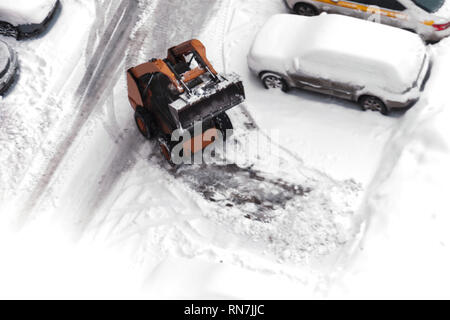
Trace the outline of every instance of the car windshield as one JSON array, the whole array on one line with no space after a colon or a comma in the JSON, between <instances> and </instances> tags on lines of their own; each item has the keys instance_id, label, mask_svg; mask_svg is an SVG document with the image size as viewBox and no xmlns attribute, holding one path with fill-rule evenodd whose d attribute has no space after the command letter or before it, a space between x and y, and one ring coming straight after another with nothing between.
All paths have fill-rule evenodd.
<instances>
[{"instance_id":1,"label":"car windshield","mask_svg":"<svg viewBox=\"0 0 450 320\"><path fill-rule=\"evenodd\" d=\"M445 2L445 0L412 0L416 5L428 12L431 13L437 12L443 5Z\"/></svg>"}]
</instances>

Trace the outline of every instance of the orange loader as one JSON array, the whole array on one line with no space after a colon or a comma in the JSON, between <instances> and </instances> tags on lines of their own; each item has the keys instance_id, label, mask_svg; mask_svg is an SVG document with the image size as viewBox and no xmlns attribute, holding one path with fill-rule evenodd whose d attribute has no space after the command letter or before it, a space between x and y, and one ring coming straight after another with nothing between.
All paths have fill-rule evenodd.
<instances>
[{"instance_id":1,"label":"orange loader","mask_svg":"<svg viewBox=\"0 0 450 320\"><path fill-rule=\"evenodd\" d=\"M245 92L242 82L236 74L219 74L213 67L206 56L206 49L200 41L195 39L183 43L168 50L168 55L166 59L153 59L127 71L128 93L130 103L135 112L135 118L138 129L145 138L158 140L163 155L169 163L173 164L173 149L181 141L173 141L172 137L175 130L188 131L193 138L189 141L184 141L180 157L184 156L187 152L191 154L201 152L219 136L217 130L221 132L224 139L233 127L230 119L225 112L245 101ZM194 128L200 122L202 130L200 136Z\"/></svg>"}]
</instances>

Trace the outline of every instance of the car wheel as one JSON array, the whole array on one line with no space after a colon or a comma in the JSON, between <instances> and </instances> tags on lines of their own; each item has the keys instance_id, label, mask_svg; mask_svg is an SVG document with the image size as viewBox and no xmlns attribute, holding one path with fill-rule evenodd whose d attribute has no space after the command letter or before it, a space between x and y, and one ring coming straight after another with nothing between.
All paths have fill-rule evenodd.
<instances>
[{"instance_id":1,"label":"car wheel","mask_svg":"<svg viewBox=\"0 0 450 320\"><path fill-rule=\"evenodd\" d=\"M299 15L308 16L315 16L319 14L319 11L313 6L309 4L305 3L297 3L294 7L294 12Z\"/></svg>"},{"instance_id":2,"label":"car wheel","mask_svg":"<svg viewBox=\"0 0 450 320\"><path fill-rule=\"evenodd\" d=\"M266 73L261 76L261 78L262 82L265 88L269 90L272 89L278 90L282 90L284 92L288 92L290 88L289 87L286 82L282 77L275 74L270 73Z\"/></svg>"},{"instance_id":3,"label":"car wheel","mask_svg":"<svg viewBox=\"0 0 450 320\"><path fill-rule=\"evenodd\" d=\"M413 29L407 28L403 28L403 30L413 33L417 34L417 32Z\"/></svg>"},{"instance_id":4,"label":"car wheel","mask_svg":"<svg viewBox=\"0 0 450 320\"><path fill-rule=\"evenodd\" d=\"M137 107L135 114L135 118L136 124L140 133L147 139L150 140L153 136L153 131L151 117L147 111L144 108L140 107L138 109Z\"/></svg>"},{"instance_id":5,"label":"car wheel","mask_svg":"<svg viewBox=\"0 0 450 320\"><path fill-rule=\"evenodd\" d=\"M8 45L0 40L0 96L3 96L7 92L14 82L17 76L18 68L16 55Z\"/></svg>"},{"instance_id":6,"label":"car wheel","mask_svg":"<svg viewBox=\"0 0 450 320\"><path fill-rule=\"evenodd\" d=\"M360 104L363 110L366 111L376 111L382 113L383 115L387 115L389 114L389 110L386 106L384 102L380 99L376 97L372 96L363 96L360 100Z\"/></svg>"},{"instance_id":7,"label":"car wheel","mask_svg":"<svg viewBox=\"0 0 450 320\"><path fill-rule=\"evenodd\" d=\"M224 112L215 118L215 125L218 130L220 130L223 136L223 140L225 141L229 138L228 133L230 133L230 130L233 130L233 126L231 121L228 115Z\"/></svg>"}]
</instances>

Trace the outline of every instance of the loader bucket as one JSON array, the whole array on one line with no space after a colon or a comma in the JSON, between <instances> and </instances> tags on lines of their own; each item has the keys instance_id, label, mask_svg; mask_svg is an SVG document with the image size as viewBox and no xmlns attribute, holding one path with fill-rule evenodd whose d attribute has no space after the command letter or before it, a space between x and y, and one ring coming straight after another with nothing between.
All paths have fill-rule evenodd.
<instances>
[{"instance_id":1,"label":"loader bucket","mask_svg":"<svg viewBox=\"0 0 450 320\"><path fill-rule=\"evenodd\" d=\"M170 105L171 111L174 116L179 122L184 129L188 129L194 126L195 122L203 122L206 120L211 119L228 110L242 103L245 99L245 93L243 85L241 81L236 79L223 81L216 85L214 89L207 90L201 94L186 100L180 99Z\"/></svg>"}]
</instances>

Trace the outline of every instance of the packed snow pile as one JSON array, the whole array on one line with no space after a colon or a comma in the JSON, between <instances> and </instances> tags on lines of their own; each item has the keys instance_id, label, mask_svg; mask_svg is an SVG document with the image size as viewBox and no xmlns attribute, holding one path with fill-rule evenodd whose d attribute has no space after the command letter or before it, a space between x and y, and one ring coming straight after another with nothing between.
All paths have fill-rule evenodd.
<instances>
[{"instance_id":1,"label":"packed snow pile","mask_svg":"<svg viewBox=\"0 0 450 320\"><path fill-rule=\"evenodd\" d=\"M419 104L405 115L387 146L378 171L367 194L367 199L362 211L366 221L366 233L358 248L357 260L351 262L352 271L346 279L346 288L352 288L351 295L375 297L448 298L450 259L450 235L448 231L450 224L448 193L450 189L450 130L448 124L450 120L450 112L447 87L442 85L446 83L450 66L450 39L446 39L433 48L435 62L432 75L425 95ZM367 292L367 288L371 288L371 292Z\"/></svg>"},{"instance_id":2,"label":"packed snow pile","mask_svg":"<svg viewBox=\"0 0 450 320\"><path fill-rule=\"evenodd\" d=\"M257 62L266 70L290 74L303 73L307 75L329 80L334 80L360 86L366 86L368 91L377 92L381 88L396 93L403 93L415 83L423 66L426 55L426 48L419 36L413 33L392 27L334 14L322 15L315 17L307 17L288 14L272 16L259 33L253 45L250 55L250 64Z\"/></svg>"},{"instance_id":3,"label":"packed snow pile","mask_svg":"<svg viewBox=\"0 0 450 320\"><path fill-rule=\"evenodd\" d=\"M52 10L58 1L59 0L2 0L0 3L0 21L4 21L9 23L15 26L21 25L32 24L37 24L41 23L45 20Z\"/></svg>"}]
</instances>

